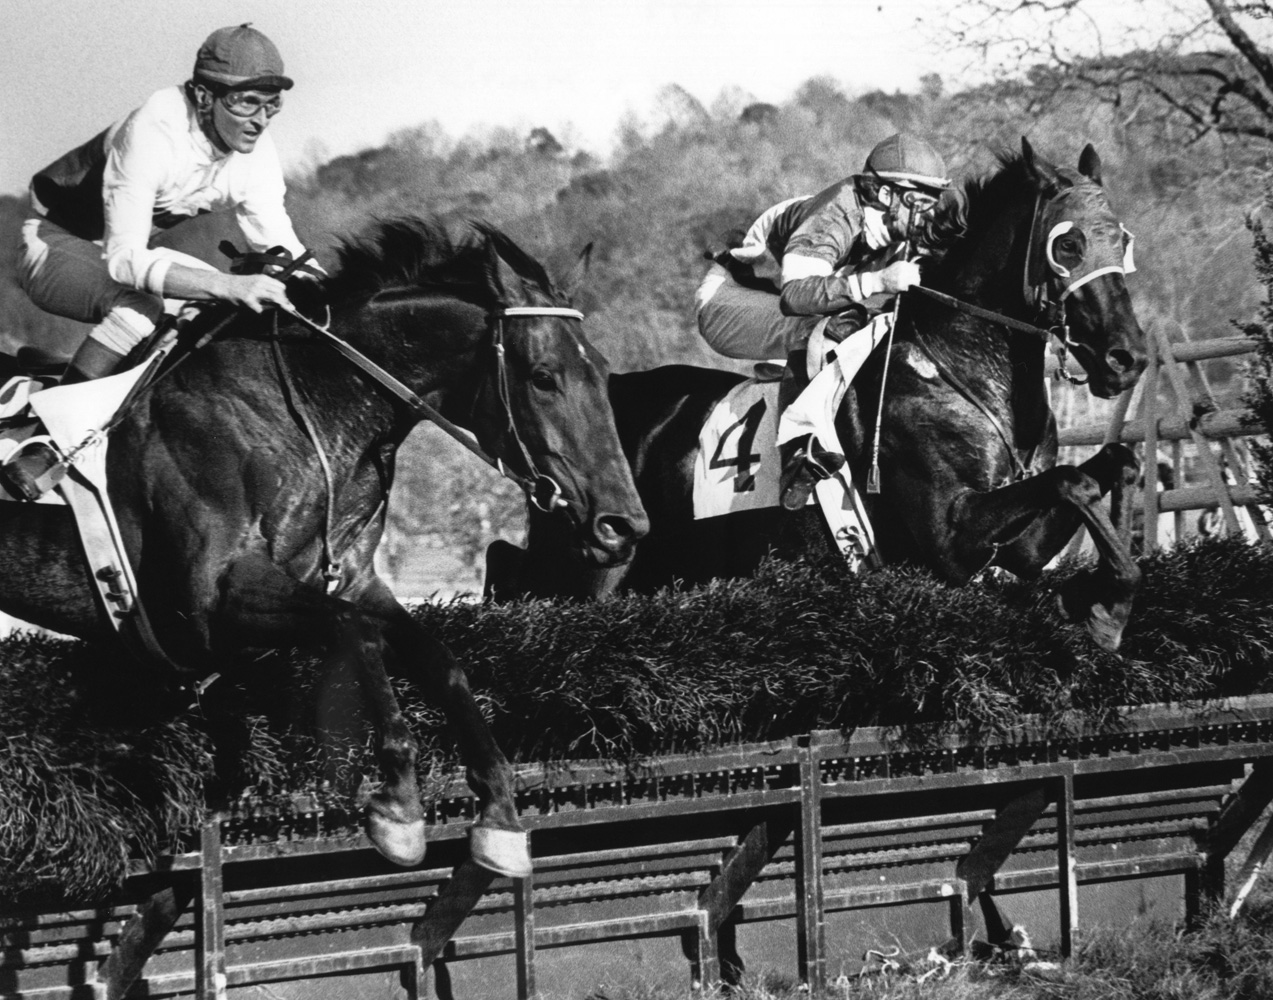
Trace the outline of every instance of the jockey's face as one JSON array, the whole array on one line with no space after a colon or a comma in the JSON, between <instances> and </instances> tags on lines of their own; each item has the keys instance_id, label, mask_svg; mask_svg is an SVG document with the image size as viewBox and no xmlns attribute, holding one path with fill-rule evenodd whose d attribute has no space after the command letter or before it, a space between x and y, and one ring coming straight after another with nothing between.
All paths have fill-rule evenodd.
<instances>
[{"instance_id":1,"label":"jockey's face","mask_svg":"<svg viewBox=\"0 0 1273 1000\"><path fill-rule=\"evenodd\" d=\"M251 153L270 120L281 109L282 93L272 89L233 90L216 96L202 86L196 86L196 99L201 127L212 143L223 152Z\"/></svg>"},{"instance_id":2,"label":"jockey's face","mask_svg":"<svg viewBox=\"0 0 1273 1000\"><path fill-rule=\"evenodd\" d=\"M900 242L912 239L916 234L918 229L932 214L938 203L937 196L928 192L909 188L896 188L890 185L883 185L880 190L880 201L887 206L885 214L885 221L892 238Z\"/></svg>"}]
</instances>

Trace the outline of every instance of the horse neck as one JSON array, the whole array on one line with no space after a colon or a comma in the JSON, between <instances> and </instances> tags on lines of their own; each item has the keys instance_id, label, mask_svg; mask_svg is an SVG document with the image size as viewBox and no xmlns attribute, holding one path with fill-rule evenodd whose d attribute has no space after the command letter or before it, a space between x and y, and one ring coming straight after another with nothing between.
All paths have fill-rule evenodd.
<instances>
[{"instance_id":1,"label":"horse neck","mask_svg":"<svg viewBox=\"0 0 1273 1000\"><path fill-rule=\"evenodd\" d=\"M470 409L485 375L485 348L491 343L485 309L452 296L419 294L381 296L339 315L333 329L337 334L426 401L452 419L461 420ZM375 394L387 401L393 399L388 389L370 386L364 391ZM354 372L367 384L371 377ZM417 421L413 415L406 430ZM405 412L403 407L393 407L400 414Z\"/></svg>"},{"instance_id":2,"label":"horse neck","mask_svg":"<svg viewBox=\"0 0 1273 1000\"><path fill-rule=\"evenodd\" d=\"M1043 380L1046 345L1042 338L941 306L926 308L927 323L918 323L932 333L924 338L926 347L954 371L976 378L988 404L998 398L1021 428L1041 426L1048 410L1047 394L1038 391ZM1031 225L1036 208L1032 199L1003 214L994 225L982 232L975 246L954 245L945 255L953 266L938 269L933 284L936 289L977 306L1022 322L1037 323L1034 305L1025 296L1026 249L1031 240Z\"/></svg>"}]
</instances>

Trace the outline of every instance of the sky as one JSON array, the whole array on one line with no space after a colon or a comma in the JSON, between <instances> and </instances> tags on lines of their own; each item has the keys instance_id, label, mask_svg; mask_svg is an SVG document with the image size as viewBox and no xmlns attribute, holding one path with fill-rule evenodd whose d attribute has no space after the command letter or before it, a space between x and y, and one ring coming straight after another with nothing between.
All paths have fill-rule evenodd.
<instances>
[{"instance_id":1,"label":"sky","mask_svg":"<svg viewBox=\"0 0 1273 1000\"><path fill-rule=\"evenodd\" d=\"M606 153L625 114L648 118L664 85L679 84L707 106L728 86L740 87L758 100L779 103L811 76L830 75L849 91L917 89L920 77L934 71L953 83L968 72L968 56L935 43L924 25L953 0L197 0L0 0L0 194L20 194L32 173L129 112L156 89L187 80L198 46L214 28L249 21L277 44L296 85L271 128L286 167L295 168L382 143L393 131L436 120L454 137L495 127L547 127L570 146Z\"/></svg>"}]
</instances>

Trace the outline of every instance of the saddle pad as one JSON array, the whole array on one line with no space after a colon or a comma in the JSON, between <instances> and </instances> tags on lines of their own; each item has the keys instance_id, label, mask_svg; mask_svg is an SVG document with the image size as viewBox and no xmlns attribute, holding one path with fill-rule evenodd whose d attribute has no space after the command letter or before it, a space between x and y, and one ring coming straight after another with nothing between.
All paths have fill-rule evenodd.
<instances>
[{"instance_id":1,"label":"saddle pad","mask_svg":"<svg viewBox=\"0 0 1273 1000\"><path fill-rule=\"evenodd\" d=\"M779 507L779 485L780 463L776 447L778 382L750 379L739 384L716 404L701 430L693 480L693 510L695 519L704 519L747 510Z\"/></svg>"},{"instance_id":2,"label":"saddle pad","mask_svg":"<svg viewBox=\"0 0 1273 1000\"><path fill-rule=\"evenodd\" d=\"M693 509L696 520L748 510L778 507L780 463L776 442L778 423L777 406L778 382L752 380L742 382L717 403L701 430L693 484ZM880 566L873 531L861 496L846 465L838 474L817 483L808 503L819 505L836 544L855 573Z\"/></svg>"},{"instance_id":3,"label":"saddle pad","mask_svg":"<svg viewBox=\"0 0 1273 1000\"><path fill-rule=\"evenodd\" d=\"M56 443L64 455L69 455L91 435L109 421L134 385L149 371L149 365L141 365L118 374L86 382L49 388L30 396L30 407L43 422L48 434ZM94 485L105 489L104 461L100 470L92 473L103 477Z\"/></svg>"},{"instance_id":4,"label":"saddle pad","mask_svg":"<svg viewBox=\"0 0 1273 1000\"><path fill-rule=\"evenodd\" d=\"M50 388L31 396L30 406L46 425L47 432L70 462L68 475L55 487L72 509L91 572L91 576L111 622L129 644L162 661L168 660L155 638L138 598L137 586L106 486L106 460L109 437L100 433L135 384L150 370L150 365L142 365L119 374L88 382Z\"/></svg>"}]
</instances>

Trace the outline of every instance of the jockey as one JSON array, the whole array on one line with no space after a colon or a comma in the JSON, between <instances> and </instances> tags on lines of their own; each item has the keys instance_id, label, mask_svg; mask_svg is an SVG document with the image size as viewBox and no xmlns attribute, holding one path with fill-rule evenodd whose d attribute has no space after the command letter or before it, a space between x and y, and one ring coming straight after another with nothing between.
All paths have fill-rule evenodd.
<instances>
[{"instance_id":1,"label":"jockey","mask_svg":"<svg viewBox=\"0 0 1273 1000\"><path fill-rule=\"evenodd\" d=\"M731 358L761 360L791 357L779 392L782 505L793 510L804 506L817 479L834 474L846 461L837 443L818 439L815 421L802 418L799 394L806 384L804 348L816 330L828 349L890 309L892 296L921 281L918 265L908 258L907 245L950 185L943 159L927 142L900 132L880 142L868 155L862 172L839 181L816 195L790 199L771 207L756 220L739 247L718 254L695 295L699 332L716 351ZM819 369L821 358L809 360L809 372ZM869 344L857 364L870 352Z\"/></svg>"},{"instance_id":2,"label":"jockey","mask_svg":"<svg viewBox=\"0 0 1273 1000\"><path fill-rule=\"evenodd\" d=\"M225 301L257 311L289 302L282 282L266 274L226 274L191 256L150 244L159 233L205 212L232 210L246 243L257 252L281 245L295 257L305 253L284 206L285 180L267 126L282 106L282 92L293 87L276 46L259 31L245 24L215 30L198 49L190 81L154 92L137 110L33 176L30 194L36 215L23 226L24 253L19 266L19 283L36 305L51 313L94 325L70 362L61 384L91 380L114 373L127 353L154 333L165 308L164 299ZM20 453L0 468L0 482L31 500L40 495L35 480L55 459L48 447L33 455Z\"/></svg>"}]
</instances>

